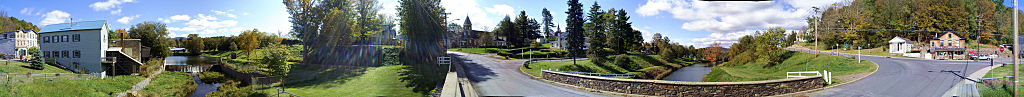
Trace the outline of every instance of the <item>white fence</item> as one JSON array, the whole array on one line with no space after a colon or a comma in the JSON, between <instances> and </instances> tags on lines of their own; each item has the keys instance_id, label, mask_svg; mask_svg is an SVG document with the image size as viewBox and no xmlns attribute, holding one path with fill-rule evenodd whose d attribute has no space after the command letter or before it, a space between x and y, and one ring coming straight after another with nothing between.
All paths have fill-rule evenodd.
<instances>
[{"instance_id":1,"label":"white fence","mask_svg":"<svg viewBox=\"0 0 1024 97\"><path fill-rule=\"evenodd\" d=\"M786 77L789 78L809 77L816 76L822 76L825 78L823 78L827 85L832 83L831 74L833 72L829 72L826 70L821 71L823 72L815 71L804 71L790 72L786 72Z\"/></svg>"}]
</instances>

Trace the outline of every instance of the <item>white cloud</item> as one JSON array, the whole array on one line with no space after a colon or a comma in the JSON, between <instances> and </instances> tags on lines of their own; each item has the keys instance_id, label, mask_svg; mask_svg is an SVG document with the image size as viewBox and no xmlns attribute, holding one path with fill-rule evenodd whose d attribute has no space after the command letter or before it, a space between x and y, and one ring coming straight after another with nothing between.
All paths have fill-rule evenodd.
<instances>
[{"instance_id":1,"label":"white cloud","mask_svg":"<svg viewBox=\"0 0 1024 97\"><path fill-rule=\"evenodd\" d=\"M127 24L131 21L139 17L141 15L135 15L133 16L126 16L116 20L118 22L123 24Z\"/></svg>"},{"instance_id":2,"label":"white cloud","mask_svg":"<svg viewBox=\"0 0 1024 97\"><path fill-rule=\"evenodd\" d=\"M651 0L639 8L637 10L638 13L643 16L651 16L655 15L660 14L661 10L667 10L671 8L673 6L672 5L669 1L665 0Z\"/></svg>"},{"instance_id":3,"label":"white cloud","mask_svg":"<svg viewBox=\"0 0 1024 97\"><path fill-rule=\"evenodd\" d=\"M220 15L224 15L231 18L236 18L238 17L234 14L229 13L224 11L212 10L210 10L216 14ZM232 9L233 10L228 10L229 12L234 10Z\"/></svg>"},{"instance_id":4,"label":"white cloud","mask_svg":"<svg viewBox=\"0 0 1024 97\"><path fill-rule=\"evenodd\" d=\"M24 8L19 12L22 14L31 15L32 11L33 13L34 8Z\"/></svg>"},{"instance_id":5,"label":"white cloud","mask_svg":"<svg viewBox=\"0 0 1024 97\"><path fill-rule=\"evenodd\" d=\"M180 21L189 20L191 19L191 17L187 15L173 15L175 16L171 16L169 19L170 22L176 21Z\"/></svg>"},{"instance_id":6,"label":"white cloud","mask_svg":"<svg viewBox=\"0 0 1024 97\"><path fill-rule=\"evenodd\" d=\"M692 31L706 31L712 33L708 36L699 38L691 39L695 46L705 46L715 42L731 45L740 37L751 34L758 29L763 29L771 27L781 27L785 29L802 29L807 25L804 19L812 14L811 7L828 5L841 1L833 0L809 1L783 0L766 2L719 2L697 1L674 1L652 0L640 6L636 11L643 16L653 16L661 14L663 11L671 14L673 18L683 21L683 23L679 28Z\"/></svg>"},{"instance_id":7,"label":"white cloud","mask_svg":"<svg viewBox=\"0 0 1024 97\"><path fill-rule=\"evenodd\" d=\"M53 24L64 23L70 20L70 15L69 13L58 10L53 10L55 11L52 11L43 15L43 19L44 18L40 23L40 25L48 25Z\"/></svg>"},{"instance_id":8,"label":"white cloud","mask_svg":"<svg viewBox=\"0 0 1024 97\"><path fill-rule=\"evenodd\" d=\"M705 47L709 46L714 43L720 43L724 47L729 47L733 44L738 42L739 39L746 35L751 35L755 33L755 32L760 30L743 30L745 31L741 31L732 33L712 33L706 37L696 38L689 40L691 41L690 45L692 45L696 47Z\"/></svg>"},{"instance_id":9,"label":"white cloud","mask_svg":"<svg viewBox=\"0 0 1024 97\"><path fill-rule=\"evenodd\" d=\"M472 23L474 30L486 30L495 27L497 21L499 21L507 14L514 15L514 10L511 6L505 5L494 5L491 7L480 7L476 0L445 0L441 2L442 6L446 8L447 13L451 13L450 16L449 21L459 24L462 24L466 19L468 17ZM384 7L388 7L393 8L398 6L397 4L385 3ZM387 13L396 13L396 11L389 11L385 10L380 12ZM457 19L459 21L452 21Z\"/></svg>"},{"instance_id":10,"label":"white cloud","mask_svg":"<svg viewBox=\"0 0 1024 97\"><path fill-rule=\"evenodd\" d=\"M111 10L110 14L117 14L121 12L121 4L127 3L134 2L134 0L110 0L106 1L96 2L88 6L91 8L92 8L97 11L110 10Z\"/></svg>"},{"instance_id":11,"label":"white cloud","mask_svg":"<svg viewBox=\"0 0 1024 97\"><path fill-rule=\"evenodd\" d=\"M503 4L494 5L494 6L490 8L485 8L488 12L495 13L496 13L500 16L506 16L506 15L511 17L515 15L516 15L514 8L508 5Z\"/></svg>"},{"instance_id":12,"label":"white cloud","mask_svg":"<svg viewBox=\"0 0 1024 97\"><path fill-rule=\"evenodd\" d=\"M167 27L168 31L179 32L191 32L191 34L211 34L219 32L236 32L242 30L236 30L240 28L234 26L238 25L238 21L232 20L219 20L216 17L203 14L196 14L196 18L192 18L187 15L178 15L172 16L169 20L173 21L182 20L187 20L184 27ZM235 28L228 28L227 27L235 27Z\"/></svg>"},{"instance_id":13,"label":"white cloud","mask_svg":"<svg viewBox=\"0 0 1024 97\"><path fill-rule=\"evenodd\" d=\"M122 10L121 9L117 9L109 12L112 14L118 14L122 12Z\"/></svg>"}]
</instances>

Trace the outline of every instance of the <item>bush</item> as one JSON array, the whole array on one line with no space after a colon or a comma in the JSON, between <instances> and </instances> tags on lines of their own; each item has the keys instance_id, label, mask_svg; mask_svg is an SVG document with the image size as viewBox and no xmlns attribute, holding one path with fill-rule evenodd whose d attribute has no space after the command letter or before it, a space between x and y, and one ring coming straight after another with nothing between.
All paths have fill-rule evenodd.
<instances>
[{"instance_id":1,"label":"bush","mask_svg":"<svg viewBox=\"0 0 1024 97\"><path fill-rule=\"evenodd\" d=\"M384 60L383 65L387 66L396 65L402 65L400 58L401 50L403 49L397 48L383 48L384 58ZM488 50L490 50L489 48Z\"/></svg>"},{"instance_id":2,"label":"bush","mask_svg":"<svg viewBox=\"0 0 1024 97\"><path fill-rule=\"evenodd\" d=\"M203 72L199 74L199 78L205 83L223 83L227 81L228 79L222 73L216 72Z\"/></svg>"},{"instance_id":3,"label":"bush","mask_svg":"<svg viewBox=\"0 0 1024 97\"><path fill-rule=\"evenodd\" d=\"M229 80L217 89L217 91L208 94L205 96L212 97L268 97L268 95L260 92L252 91L254 86L241 86L240 83L232 80Z\"/></svg>"},{"instance_id":4,"label":"bush","mask_svg":"<svg viewBox=\"0 0 1024 97\"><path fill-rule=\"evenodd\" d=\"M659 66L653 66L655 67L650 67L639 70L644 74L646 78L651 79L659 79L663 78L672 72L670 68Z\"/></svg>"},{"instance_id":5,"label":"bush","mask_svg":"<svg viewBox=\"0 0 1024 97\"><path fill-rule=\"evenodd\" d=\"M640 72L629 72L625 74L631 74L636 75L632 78L637 79L653 79L649 77L648 78L647 74Z\"/></svg>"},{"instance_id":6,"label":"bush","mask_svg":"<svg viewBox=\"0 0 1024 97\"><path fill-rule=\"evenodd\" d=\"M632 70L636 70L637 69L636 67L638 66L633 65L633 64L632 60L630 60L628 55L624 54L622 54L615 56L614 61L614 63L615 65L620 67L621 68Z\"/></svg>"},{"instance_id":7,"label":"bush","mask_svg":"<svg viewBox=\"0 0 1024 97\"><path fill-rule=\"evenodd\" d=\"M161 59L152 59L148 61L144 64L144 65L140 67L140 74L146 77L148 77L150 76L158 70L159 70L162 65L163 65L164 61Z\"/></svg>"}]
</instances>

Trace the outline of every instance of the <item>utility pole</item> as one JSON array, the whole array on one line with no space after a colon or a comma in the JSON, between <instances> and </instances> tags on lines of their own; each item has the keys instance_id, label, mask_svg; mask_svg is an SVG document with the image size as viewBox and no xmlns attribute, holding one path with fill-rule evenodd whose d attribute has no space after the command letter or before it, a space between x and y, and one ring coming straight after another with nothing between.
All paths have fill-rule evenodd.
<instances>
[{"instance_id":1,"label":"utility pole","mask_svg":"<svg viewBox=\"0 0 1024 97\"><path fill-rule=\"evenodd\" d=\"M1018 20L1018 7L1017 0L1013 0L1013 28L1014 26L1013 34L1012 38L1014 39L1013 60L1013 70L1012 70L1014 75L1013 84L1013 93L1014 97L1019 97L1018 88L1018 79L1019 75L1018 71L1019 69L1018 64L1019 52L1017 49L1019 45L1019 40L1018 35L1019 37L1018 25L1019 27Z\"/></svg>"}]
</instances>

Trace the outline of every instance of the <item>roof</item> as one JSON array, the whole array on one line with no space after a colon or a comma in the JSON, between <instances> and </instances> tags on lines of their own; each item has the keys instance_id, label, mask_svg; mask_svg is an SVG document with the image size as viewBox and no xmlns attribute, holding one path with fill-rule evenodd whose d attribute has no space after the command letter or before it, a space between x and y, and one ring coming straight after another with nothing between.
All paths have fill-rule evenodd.
<instances>
[{"instance_id":1,"label":"roof","mask_svg":"<svg viewBox=\"0 0 1024 97\"><path fill-rule=\"evenodd\" d=\"M86 30L102 29L106 24L106 20L96 20L94 21L84 21L68 23L64 23L47 25L41 29L40 33L58 32L65 31Z\"/></svg>"},{"instance_id":2,"label":"roof","mask_svg":"<svg viewBox=\"0 0 1024 97\"><path fill-rule=\"evenodd\" d=\"M939 35L934 37L932 40L939 40L939 38L947 34L947 33L951 33L953 35L957 35L955 36L961 37L960 40L966 40L966 38L963 38L964 37L956 33L950 32L946 32L944 33L943 33Z\"/></svg>"},{"instance_id":3,"label":"roof","mask_svg":"<svg viewBox=\"0 0 1024 97\"><path fill-rule=\"evenodd\" d=\"M888 43L902 42L906 42L906 40L902 38L897 36L897 37L894 38L887 42L890 42Z\"/></svg>"}]
</instances>

